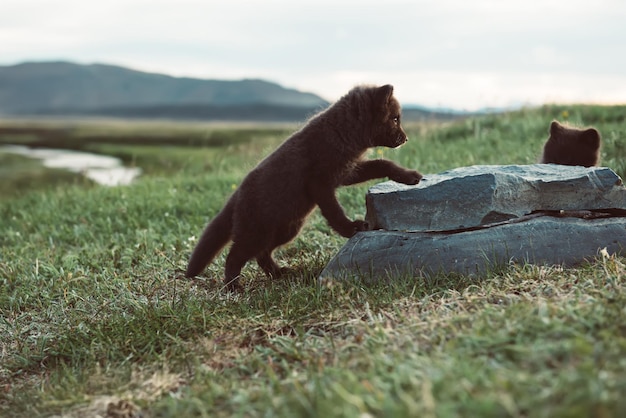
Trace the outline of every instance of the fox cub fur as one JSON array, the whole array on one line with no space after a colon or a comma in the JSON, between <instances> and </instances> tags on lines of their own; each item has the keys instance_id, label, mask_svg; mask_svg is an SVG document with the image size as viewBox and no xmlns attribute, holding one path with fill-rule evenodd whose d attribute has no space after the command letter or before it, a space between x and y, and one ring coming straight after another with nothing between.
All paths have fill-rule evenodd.
<instances>
[{"instance_id":1,"label":"fox cub fur","mask_svg":"<svg viewBox=\"0 0 626 418\"><path fill-rule=\"evenodd\" d=\"M388 160L382 159L368 160L363 157L369 148L380 146L395 148L407 142L407 136L401 126L401 109L398 101L394 98L392 85L386 85L381 87L357 86L328 108L310 119L307 124L289 138L247 175L221 211L206 227L190 258L185 277L193 277L200 274L229 241L233 242L226 259L224 283L231 290L241 290L238 278L243 267L250 259L255 259L264 272L272 278L279 277L285 270L278 266L272 256L273 251L296 237L308 216L317 205L332 229L347 238L369 227L365 221L348 219L336 198L335 190L339 187L385 177L404 184L417 184L423 177L418 171L403 168Z\"/></svg>"}]
</instances>

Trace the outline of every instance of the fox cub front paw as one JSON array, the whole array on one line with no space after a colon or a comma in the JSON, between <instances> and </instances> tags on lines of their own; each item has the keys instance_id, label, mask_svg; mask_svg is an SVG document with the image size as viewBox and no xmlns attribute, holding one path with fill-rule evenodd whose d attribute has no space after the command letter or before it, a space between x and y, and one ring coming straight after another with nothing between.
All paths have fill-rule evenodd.
<instances>
[{"instance_id":1,"label":"fox cub front paw","mask_svg":"<svg viewBox=\"0 0 626 418\"><path fill-rule=\"evenodd\" d=\"M354 228L354 233L362 231L366 231L369 230L369 223L363 220L356 220L352 222L352 224Z\"/></svg>"},{"instance_id":2,"label":"fox cub front paw","mask_svg":"<svg viewBox=\"0 0 626 418\"><path fill-rule=\"evenodd\" d=\"M413 170L407 170L398 174L391 180L404 184L409 185L413 185L418 184L423 177L422 174L417 171Z\"/></svg>"}]
</instances>

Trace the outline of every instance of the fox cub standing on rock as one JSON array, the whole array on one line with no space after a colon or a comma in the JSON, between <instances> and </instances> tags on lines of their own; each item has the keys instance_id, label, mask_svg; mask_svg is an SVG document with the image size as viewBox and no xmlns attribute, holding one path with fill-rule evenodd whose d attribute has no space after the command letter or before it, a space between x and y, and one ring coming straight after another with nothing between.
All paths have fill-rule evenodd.
<instances>
[{"instance_id":1,"label":"fox cub standing on rock","mask_svg":"<svg viewBox=\"0 0 626 418\"><path fill-rule=\"evenodd\" d=\"M599 154L601 143L601 138L599 133L595 128L583 129L570 128L562 125L557 121L553 121L550 126L550 135L544 146L543 153L539 163L550 163L557 164L589 167L598 165L599 161Z\"/></svg>"},{"instance_id":2,"label":"fox cub standing on rock","mask_svg":"<svg viewBox=\"0 0 626 418\"><path fill-rule=\"evenodd\" d=\"M207 226L192 254L186 272L188 278L198 275L229 241L234 241L225 263L225 284L231 290L241 290L238 280L242 267L253 257L265 273L274 279L286 270L277 265L272 256L273 250L295 238L308 216L317 205L332 228L346 238L368 228L367 222L360 220L351 221L347 218L335 195L335 188L384 177L409 185L417 184L423 177L419 172L403 168L386 159L366 160L364 155L368 148L379 146L397 148L408 140L400 124L401 111L399 103L394 97L392 85L386 85L381 87L357 86L324 111L315 116L301 129L295 133L247 175L221 211Z\"/></svg>"}]
</instances>

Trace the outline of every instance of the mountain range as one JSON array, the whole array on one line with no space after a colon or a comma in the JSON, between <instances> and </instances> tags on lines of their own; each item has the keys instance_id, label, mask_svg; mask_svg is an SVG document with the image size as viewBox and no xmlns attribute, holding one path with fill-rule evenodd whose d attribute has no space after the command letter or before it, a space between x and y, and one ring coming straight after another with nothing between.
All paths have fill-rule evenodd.
<instances>
[{"instance_id":1,"label":"mountain range","mask_svg":"<svg viewBox=\"0 0 626 418\"><path fill-rule=\"evenodd\" d=\"M247 79L232 81L178 77L138 71L122 67L104 64L92 64L86 65L60 61L56 62L28 62L10 66L0 66L0 116L104 116L134 118L161 118L214 120L293 121L302 120L327 106L328 102L317 95L283 87L277 84L258 79ZM405 115L422 118L433 113L423 109L407 109Z\"/></svg>"}]
</instances>

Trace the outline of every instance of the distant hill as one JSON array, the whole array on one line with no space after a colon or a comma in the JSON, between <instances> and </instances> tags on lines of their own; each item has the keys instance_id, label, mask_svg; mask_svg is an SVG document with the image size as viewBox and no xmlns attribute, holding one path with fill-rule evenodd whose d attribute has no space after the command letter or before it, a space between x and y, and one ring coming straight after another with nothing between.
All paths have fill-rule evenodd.
<instances>
[{"instance_id":1,"label":"distant hill","mask_svg":"<svg viewBox=\"0 0 626 418\"><path fill-rule=\"evenodd\" d=\"M0 115L94 115L128 117L160 117L235 120L300 120L329 104L317 95L286 88L274 83L256 79L247 79L236 81L210 80L173 77L165 75L142 72L116 66L100 64L82 65L66 62L42 62L38 63L26 63L10 66L0 66Z\"/></svg>"},{"instance_id":2,"label":"distant hill","mask_svg":"<svg viewBox=\"0 0 626 418\"><path fill-rule=\"evenodd\" d=\"M112 65L98 64L84 65L61 61L57 62L31 62L8 66L0 66L0 116L101 116L125 118L157 118L234 121L302 121L330 104L315 94L282 87L277 84L257 79L231 81L173 77L166 75L142 72ZM461 116L461 113L444 109L434 110L414 105L406 105L403 111L403 120L408 121L439 119L448 119Z\"/></svg>"}]
</instances>

